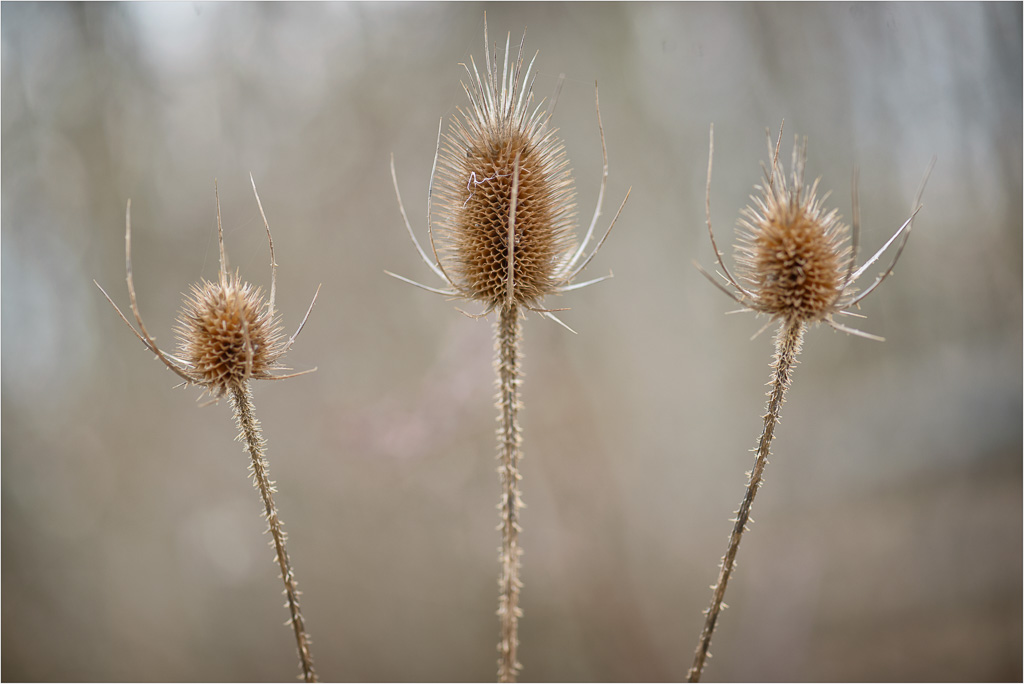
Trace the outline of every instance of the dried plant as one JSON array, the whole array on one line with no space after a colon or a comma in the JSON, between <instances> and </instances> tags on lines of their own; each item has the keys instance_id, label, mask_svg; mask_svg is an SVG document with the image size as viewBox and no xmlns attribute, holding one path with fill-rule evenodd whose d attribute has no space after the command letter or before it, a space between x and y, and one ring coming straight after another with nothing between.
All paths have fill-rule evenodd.
<instances>
[{"instance_id":1,"label":"dried plant","mask_svg":"<svg viewBox=\"0 0 1024 684\"><path fill-rule=\"evenodd\" d=\"M272 279L269 300L265 301L262 291L241 280L237 272L229 275L224 247L219 198L217 193L217 219L219 246L219 274L216 282L204 281L192 286L190 295L185 301L175 329L180 343L177 356L161 351L143 323L137 303L132 273L130 200L126 210L126 278L132 312L138 325L137 330L97 282L98 287L123 320L150 352L188 385L200 386L211 399L204 404L215 403L226 394L229 398L239 430L238 440L243 442L251 458L250 471L263 499L265 517L272 535L298 649L303 679L308 682L317 681L309 646L310 642L300 609L298 588L286 549L286 537L272 495L276 490L267 472L266 445L255 412L249 381L258 379L279 380L306 374L314 370L275 376L271 371L286 370L280 363L281 357L289 350L304 326L318 294L319 288L295 334L285 340L275 308L276 268L273 243L268 223L253 181L253 188L266 230L270 248Z\"/></svg>"},{"instance_id":2,"label":"dried plant","mask_svg":"<svg viewBox=\"0 0 1024 684\"><path fill-rule=\"evenodd\" d=\"M765 177L759 196L751 196L753 204L741 212L737 257L739 280L729 272L715 243L710 217L710 190L713 150L713 127L711 132L706 197L706 216L708 231L722 277L732 289L720 283L698 265L701 272L745 310L769 316L769 321L755 336L772 324L779 321L766 413L746 491L737 514L694 658L687 681L699 681L709 654L710 644L741 539L749 521L752 503L761 483L775 429L807 326L823 322L841 331L876 340L883 338L840 325L834 317L840 315L858 316L850 310L877 288L891 273L904 248L920 204L925 182L921 183L912 214L895 233L862 267L854 269L859 235L859 215L855 175L853 187L852 229L842 222L836 210L826 211L817 193L817 179L809 188L804 185L806 142L794 141L791 180L787 179L778 159L782 128L773 151L770 132L768 138L770 166L763 166ZM859 278L902 235L902 239L889 266L863 291L853 288Z\"/></svg>"},{"instance_id":3,"label":"dried plant","mask_svg":"<svg viewBox=\"0 0 1024 684\"><path fill-rule=\"evenodd\" d=\"M520 580L519 512L522 505L519 487L522 437L519 424L521 372L521 317L530 310L564 325L554 314L558 309L544 308L542 300L606 279L611 274L586 282L573 282L598 252L622 210L621 206L604 234L584 259L601 211L608 173L607 156L598 103L597 112L604 164L596 211L581 243L577 245L574 230L576 215L573 182L562 142L548 125L550 117L544 102L533 103L532 61L523 71L523 40L510 68L510 35L506 41L504 60L499 73L497 46L490 53L484 16L485 70L481 76L473 59L465 66L469 83L462 83L470 106L453 117L442 150L440 125L427 203L427 227L432 259L416 239L402 204L392 156L391 174L406 229L423 261L445 284L437 289L388 272L392 276L437 294L480 302L484 308L475 318L497 311L495 327L499 419L498 440L502 545L500 550L498 680L514 681L521 666L517 658ZM432 211L435 183L440 205L436 225Z\"/></svg>"}]
</instances>

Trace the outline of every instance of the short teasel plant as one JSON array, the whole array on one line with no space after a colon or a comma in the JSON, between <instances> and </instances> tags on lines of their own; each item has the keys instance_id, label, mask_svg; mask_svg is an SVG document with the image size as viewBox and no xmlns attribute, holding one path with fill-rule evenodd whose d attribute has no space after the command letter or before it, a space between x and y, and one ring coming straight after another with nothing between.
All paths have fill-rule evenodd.
<instances>
[{"instance_id":1,"label":"short teasel plant","mask_svg":"<svg viewBox=\"0 0 1024 684\"><path fill-rule=\"evenodd\" d=\"M185 300L175 328L179 343L176 356L162 351L148 332L139 312L132 272L130 200L126 212L126 279L131 307L138 329L133 326L101 286L97 285L122 319L150 352L183 381L184 386L193 385L203 388L200 397L211 397L203 405L215 403L226 395L231 404L239 431L238 441L243 442L251 458L250 471L262 497L265 517L272 535L298 649L303 681L318 682L310 650L310 641L299 605L299 592L286 548L286 537L273 498L274 482L269 479L265 443L255 411L249 384L251 380L280 380L310 373L317 369L282 375L273 372L286 369L280 362L303 328L319 293L319 287L299 327L291 337L285 338L275 306L277 264L268 222L253 181L253 188L269 241L272 275L269 299L265 298L262 290L242 281L238 273L229 274L224 247L219 198L217 192L217 220L219 247L219 272L217 280L195 283Z\"/></svg>"},{"instance_id":2,"label":"short teasel plant","mask_svg":"<svg viewBox=\"0 0 1024 684\"><path fill-rule=\"evenodd\" d=\"M608 173L607 154L598 104L597 112L604 164L597 206L587 232L578 244L575 235L576 211L574 186L563 144L549 124L550 116L543 101L534 103L531 59L524 71L523 40L514 59L507 36L503 62L499 67L497 47L490 53L484 16L485 65L482 75L473 59L465 67L469 81L462 84L470 104L453 116L442 143L440 126L427 203L427 225L430 255L422 248L409 223L398 189L393 156L390 169L401 214L415 247L427 266L443 281L442 287L431 287L388 272L396 278L447 297L477 301L484 309L474 319L496 312L495 337L499 419L498 454L501 488L500 505L502 543L500 547L498 681L515 681L521 666L518 660L518 633L520 581L520 463L522 437L518 417L521 408L520 389L522 379L521 320L528 310L564 325L544 302L548 296L559 295L608 278L611 274L586 282L575 282L605 241L625 203L625 199L601 238L587 254L601 211ZM439 200L438 215L432 215L434 196Z\"/></svg>"},{"instance_id":3,"label":"short teasel plant","mask_svg":"<svg viewBox=\"0 0 1024 684\"><path fill-rule=\"evenodd\" d=\"M862 267L855 267L859 235L859 210L854 176L852 227L843 223L837 211L824 208L825 197L818 197L818 180L809 187L804 184L806 141L794 141L791 175L788 179L778 160L782 128L773 150L770 132L767 137L771 166L763 166L765 179L739 220L740 234L736 250L737 278L728 270L715 241L710 218L710 191L713 150L713 127L711 131L705 208L708 232L724 285L698 266L703 274L745 310L770 317L768 322L755 336L777 321L778 325L767 406L761 435L755 450L755 460L734 524L693 661L687 681L699 682L709 653L709 648L742 536L748 525L752 503L761 483L775 429L807 327L824 322L837 330L879 341L883 338L844 326L836 320L836 316L858 316L852 310L891 274L904 248L920 205L925 183L921 183L912 214L893 235ZM890 265L867 287L860 291L854 286L873 263L897 240L901 239Z\"/></svg>"}]
</instances>

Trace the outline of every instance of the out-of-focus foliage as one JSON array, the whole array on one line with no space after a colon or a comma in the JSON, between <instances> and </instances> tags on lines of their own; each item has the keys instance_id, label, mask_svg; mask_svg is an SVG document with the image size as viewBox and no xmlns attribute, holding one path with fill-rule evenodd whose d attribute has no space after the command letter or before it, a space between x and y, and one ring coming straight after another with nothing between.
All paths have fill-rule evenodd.
<instances>
[{"instance_id":1,"label":"out-of-focus foliage","mask_svg":"<svg viewBox=\"0 0 1024 684\"><path fill-rule=\"evenodd\" d=\"M494 675L498 533L490 324L465 318L449 303L384 276L383 269L429 278L403 231L388 173L392 151L413 225L424 231L426 194L439 120L463 103L460 62L482 55L483 6L472 4L63 4L5 3L2 8L2 679L7 680L288 680L296 669L275 567L226 405L204 408L139 344L90 282L94 277L124 305L124 202L132 198L135 282L149 329L166 348L183 290L217 269L213 180L219 179L230 265L258 284L270 284L265 235L247 175L254 175L276 240L279 307L292 330L320 281L321 298L289 362L316 374L255 389L319 671L329 680L488 680ZM527 4L486 5L492 36L526 34L526 51L540 50L535 91L543 97L566 75L554 117L572 162L583 216L589 218L600 180L600 147L592 94L598 80L611 169L606 216L631 184L631 202L588 274L616 273L614 279L563 298L576 336L535 315L525 324L524 586L521 657L529 680L658 680L684 677L758 432L772 343L751 317L723 317L733 304L701 278L690 262L713 263L703 219L708 125L717 133L712 212L721 244L730 245L735 221L759 177L768 126L809 137L808 171L849 218L851 171L859 167L864 251L870 254L905 218L928 160L939 156L914 232L896 274L866 304L856 327L888 337L881 345L819 328L810 332L716 641L708 679L979 680L1021 678L1021 5L1017 4Z\"/></svg>"}]
</instances>

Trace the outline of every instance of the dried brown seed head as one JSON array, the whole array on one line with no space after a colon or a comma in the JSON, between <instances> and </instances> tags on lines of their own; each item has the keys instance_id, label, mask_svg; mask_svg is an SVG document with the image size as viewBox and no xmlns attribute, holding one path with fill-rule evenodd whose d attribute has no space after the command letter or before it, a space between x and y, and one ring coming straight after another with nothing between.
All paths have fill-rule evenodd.
<instances>
[{"instance_id":1,"label":"dried brown seed head","mask_svg":"<svg viewBox=\"0 0 1024 684\"><path fill-rule=\"evenodd\" d=\"M169 369L189 384L201 386L216 401L230 390L242 390L249 379L285 379L312 372L316 369L284 375L271 375L270 370L282 368L277 361L288 351L303 328L319 293L318 287L305 316L294 334L285 340L275 311L276 275L273 240L254 182L250 177L268 238L271 267L271 284L269 301L265 301L261 290L241 281L238 273L228 276L218 193L215 187L220 265L218 282L203 281L192 286L190 296L186 298L175 328L179 341L179 357L171 356L160 349L142 321L135 292L131 254L131 201L127 204L125 233L126 277L132 313L138 326L137 330L98 283L96 284L124 322L145 346Z\"/></svg>"},{"instance_id":2,"label":"dried brown seed head","mask_svg":"<svg viewBox=\"0 0 1024 684\"><path fill-rule=\"evenodd\" d=\"M278 318L272 318L261 290L241 281L237 273L231 277L224 277L218 282L203 281L192 286L190 294L185 300L175 328L179 341L179 358L186 363L197 384L203 385L212 396L218 397L252 379L272 378L270 371L279 367L277 362L285 350L285 340Z\"/></svg>"},{"instance_id":3,"label":"dried brown seed head","mask_svg":"<svg viewBox=\"0 0 1024 684\"><path fill-rule=\"evenodd\" d=\"M483 78L471 60L470 84L462 83L472 106L453 117L441 151L435 191L441 202L437 219L438 249L441 265L461 295L486 303L488 310L511 303L532 307L561 284L559 269L571 258L575 243L573 228L576 216L574 186L562 142L547 125L549 117L542 104L534 106L531 86L523 83L529 76L529 67L524 75L522 45L510 71L507 41L503 73L498 72L497 55L488 58Z\"/></svg>"},{"instance_id":4,"label":"dried brown seed head","mask_svg":"<svg viewBox=\"0 0 1024 684\"><path fill-rule=\"evenodd\" d=\"M573 231L576 217L574 185L562 143L548 126L549 116L542 103L534 105L530 73L533 61L523 71L523 42L510 68L511 47L507 38L503 65L499 74L497 50L487 54L482 78L473 58L465 67L470 81L462 84L471 104L452 118L442 151L440 125L427 205L428 250L424 249L416 237L403 205L392 155L391 171L393 184L405 227L422 260L444 283L442 288L428 286L385 270L389 275L425 290L451 297L477 300L485 304L481 317L495 310L528 309L569 328L553 314L564 309L541 308L544 296L576 290L610 278L611 274L583 282L574 282L596 255L613 228L629 196L629 191L602 236L595 239L595 227L601 214L608 175L608 159L595 82L595 104L604 165L595 211L589 226L578 245ZM432 214L435 195L441 202L437 217ZM484 18L485 51L487 42L486 14Z\"/></svg>"},{"instance_id":5,"label":"dried brown seed head","mask_svg":"<svg viewBox=\"0 0 1024 684\"><path fill-rule=\"evenodd\" d=\"M755 311L786 319L796 319L808 323L820 322L836 310L836 303L842 294L852 253L849 244L849 229L834 210L826 212L817 196L817 181L808 189L803 182L806 141L801 145L795 143L792 176L788 183L780 166L774 166L760 190L760 196L752 197L753 204L742 210L739 225L742 230L737 249L738 275L748 283L752 299L748 304Z\"/></svg>"},{"instance_id":6,"label":"dried brown seed head","mask_svg":"<svg viewBox=\"0 0 1024 684\"><path fill-rule=\"evenodd\" d=\"M794 143L792 177L789 183L778 162L781 128L770 166L764 166L766 184L757 187L762 194L751 197L753 204L742 211L739 225L742 230L737 250L739 278L734 276L726 265L716 243L711 223L710 196L715 130L711 127L705 209L707 228L721 276L729 287L721 283L697 264L701 273L746 310L767 314L788 324L806 324L824 322L837 330L875 340L885 339L843 325L835 320L835 315L857 315L850 311L890 276L907 242L935 158L929 164L916 197L913 213L875 254L855 270L859 231L856 174L854 175L852 229L842 223L835 209L826 213L817 194L818 180L808 190L803 183L807 141ZM857 281L902 234L902 239L889 266L869 285L859 292L854 286ZM772 149L771 134L767 131L770 154Z\"/></svg>"}]
</instances>

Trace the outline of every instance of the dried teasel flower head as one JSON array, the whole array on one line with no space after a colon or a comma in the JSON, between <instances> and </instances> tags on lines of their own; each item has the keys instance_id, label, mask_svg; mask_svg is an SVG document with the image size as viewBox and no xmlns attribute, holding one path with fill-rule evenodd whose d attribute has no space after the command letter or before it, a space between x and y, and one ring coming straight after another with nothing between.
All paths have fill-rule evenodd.
<instances>
[{"instance_id":1,"label":"dried teasel flower head","mask_svg":"<svg viewBox=\"0 0 1024 684\"><path fill-rule=\"evenodd\" d=\"M423 260L448 286L444 289L432 288L389 274L428 290L454 297L480 301L484 306L483 316L498 308L523 307L556 320L549 309L540 308L543 297L576 289L610 276L583 283L571 283L596 254L619 214L587 257L582 260L600 214L608 172L607 155L598 107L604 167L597 208L587 233L578 245L574 231L576 220L575 189L562 141L549 125L550 115L543 101L535 104L531 73L536 54L524 70L524 35L514 59L508 35L500 72L497 48L488 51L486 15L484 19L485 63L482 75L472 57L465 67L469 82L462 84L470 106L458 108L442 141L440 128L428 202L428 231L433 260L420 246L411 229L398 190L392 157L392 174L403 220ZM437 217L431 215L435 192L440 204Z\"/></svg>"},{"instance_id":2,"label":"dried teasel flower head","mask_svg":"<svg viewBox=\"0 0 1024 684\"><path fill-rule=\"evenodd\" d=\"M199 381L214 396L220 396L252 379L272 378L271 371L280 367L278 361L285 351L286 340L280 325L280 317L272 318L262 291L241 280L237 272L229 277L223 274L218 282L203 281L192 286L190 295L185 301L175 329L179 339L179 357Z\"/></svg>"},{"instance_id":3,"label":"dried teasel flower head","mask_svg":"<svg viewBox=\"0 0 1024 684\"><path fill-rule=\"evenodd\" d=\"M844 326L833 318L837 315L860 316L848 310L856 306L891 274L904 248L920 204L930 165L916 199L914 212L876 254L855 271L859 232L859 215L855 175L853 187L853 228L842 222L837 210L826 210L823 205L829 194L818 197L819 178L809 188L804 184L807 139L794 141L791 175L788 179L778 159L782 127L773 149L770 131L767 136L771 165L764 165L764 183L756 187L760 194L750 196L752 204L742 210L739 222L740 234L737 246L738 279L726 267L715 242L710 220L710 186L713 151L713 127L710 146L706 203L707 225L722 277L733 289L724 286L697 265L707 278L747 310L770 316L769 325L776 320L792 323L813 324L823 322L838 330L877 340L882 338ZM854 287L855 281L902 235L902 239L888 268L866 289L859 291Z\"/></svg>"},{"instance_id":4,"label":"dried teasel flower head","mask_svg":"<svg viewBox=\"0 0 1024 684\"><path fill-rule=\"evenodd\" d=\"M160 350L146 329L138 308L134 285L131 258L130 200L126 212L126 276L132 311L138 326L136 330L104 290L100 289L124 321L149 350L188 385L198 385L216 401L230 391L242 388L251 379L279 380L309 373L316 369L285 375L272 375L273 370L286 370L280 363L281 357L288 351L303 328L319 292L319 286L302 322L293 336L285 338L275 309L276 271L273 242L266 217L253 180L253 188L266 229L271 255L272 281L268 300L260 289L242 280L237 272L229 275L224 247L219 200L217 192L217 217L220 263L218 279L192 285L190 294L185 300L175 328L179 343L178 355L174 356Z\"/></svg>"},{"instance_id":5,"label":"dried teasel flower head","mask_svg":"<svg viewBox=\"0 0 1024 684\"><path fill-rule=\"evenodd\" d=\"M794 142L792 179L788 181L780 165L769 171L765 183L757 187L761 195L750 197L753 203L742 210L739 225L742 230L737 247L738 274L748 285L753 297L749 305L754 311L785 319L799 319L806 323L817 323L836 311L834 307L842 292L852 254L849 240L850 228L840 220L837 210L826 211L817 195L818 179L808 189L804 184L806 143Z\"/></svg>"},{"instance_id":6,"label":"dried teasel flower head","mask_svg":"<svg viewBox=\"0 0 1024 684\"><path fill-rule=\"evenodd\" d=\"M575 189L561 140L547 126L548 116L541 106L534 107L520 80L529 77L530 67L522 74L522 45L511 74L507 70L508 48L506 44L506 67L498 82L497 55L487 60L485 77L481 78L471 57L471 84L462 84L471 104L468 114L460 107L443 142L435 190L440 201L438 225L439 255L456 288L493 309L510 300L533 307L545 296L556 290L558 269L570 259L575 246ZM509 240L511 215L516 220Z\"/></svg>"}]
</instances>

